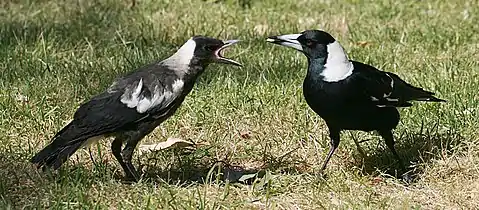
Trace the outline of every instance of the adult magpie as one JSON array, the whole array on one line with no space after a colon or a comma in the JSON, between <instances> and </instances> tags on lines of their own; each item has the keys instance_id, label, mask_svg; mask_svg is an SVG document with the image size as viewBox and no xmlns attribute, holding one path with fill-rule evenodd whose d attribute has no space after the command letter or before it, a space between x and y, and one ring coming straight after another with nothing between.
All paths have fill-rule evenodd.
<instances>
[{"instance_id":1,"label":"adult magpie","mask_svg":"<svg viewBox=\"0 0 479 210\"><path fill-rule=\"evenodd\" d=\"M72 121L54 136L51 143L33 157L30 161L39 167L57 169L79 148L103 137L111 136L115 137L111 145L111 150L123 169L128 180L139 180L140 176L131 162L133 152L139 141L172 115L181 104L192 89L196 80L209 64L215 62L241 66L241 64L233 60L223 57L222 50L238 42L238 40L221 41L217 39L201 36L194 36L181 46L176 53L162 61L152 63L131 72L115 81L106 91L95 96L89 101L81 105L76 112Z\"/></svg>"},{"instance_id":2,"label":"adult magpie","mask_svg":"<svg viewBox=\"0 0 479 210\"><path fill-rule=\"evenodd\" d=\"M393 73L381 71L372 66L349 59L343 48L329 33L318 30L307 30L299 34L292 34L268 37L267 41L276 44L293 48L301 52L308 58L308 69L306 77L303 83L303 94L307 103L320 117L324 119L328 127L331 144L329 152L322 166L322 171L324 171L330 159L340 142L340 131L347 130L377 131L384 139L387 146L405 171L405 166L395 149L392 130L399 124L400 115L396 107L407 107L412 106L411 101L445 102L444 100L433 97L434 93L412 86Z\"/></svg>"}]
</instances>

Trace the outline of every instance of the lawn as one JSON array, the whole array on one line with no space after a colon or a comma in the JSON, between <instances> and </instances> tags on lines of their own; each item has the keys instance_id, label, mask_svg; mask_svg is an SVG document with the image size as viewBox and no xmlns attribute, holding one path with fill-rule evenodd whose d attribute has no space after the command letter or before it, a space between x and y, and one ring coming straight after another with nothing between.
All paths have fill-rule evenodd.
<instances>
[{"instance_id":1,"label":"lawn","mask_svg":"<svg viewBox=\"0 0 479 210\"><path fill-rule=\"evenodd\" d=\"M374 1L349 0L345 1L281 0L250 1L243 5L233 0L218 1L184 0L144 0L130 1L108 0L88 1L78 0L50 1L6 0L0 4L0 209L34 208L131 209L374 209L426 209L477 208L479 204L479 97L479 2L475 0L399 1L388 0ZM110 153L109 139L79 151L57 172L39 172L27 161L47 143L54 134L71 120L74 112L81 103L108 87L115 78L147 63L166 58L191 36L199 34L243 41L225 53L243 63L243 68L213 64L208 68L176 114L141 142L145 144L159 143L172 136L197 143L196 149L179 148L135 155L134 165L140 164L145 177L138 183L123 183L123 170ZM398 165L382 140L375 133L343 132L341 145L333 157L324 176L317 174L329 148L328 132L323 120L310 110L303 97L301 85L306 73L306 60L300 53L264 42L267 36L300 32L306 29L320 29L330 32L345 48L351 58L397 74L412 84L432 91L449 102L440 104L416 103L414 107L401 109L402 119L395 133L399 153L409 164L415 179L409 186L394 177ZM249 174L258 175L243 182L230 177ZM357 138L367 155L360 155L352 138Z\"/></svg>"}]
</instances>

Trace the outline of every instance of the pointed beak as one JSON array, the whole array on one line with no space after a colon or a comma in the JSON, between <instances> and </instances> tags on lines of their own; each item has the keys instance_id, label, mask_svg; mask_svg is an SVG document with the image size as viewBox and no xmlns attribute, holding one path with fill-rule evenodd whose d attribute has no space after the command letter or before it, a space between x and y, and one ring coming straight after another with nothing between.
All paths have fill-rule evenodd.
<instances>
[{"instance_id":1,"label":"pointed beak","mask_svg":"<svg viewBox=\"0 0 479 210\"><path fill-rule=\"evenodd\" d=\"M231 59L225 58L222 54L222 50L223 50L239 42L241 40L227 40L222 42L225 44L217 50L215 51L216 61L216 62L221 63L229 64L242 67L241 66L243 65L238 62Z\"/></svg>"},{"instance_id":2,"label":"pointed beak","mask_svg":"<svg viewBox=\"0 0 479 210\"><path fill-rule=\"evenodd\" d=\"M303 52L303 49L301 43L297 40L300 35L301 37L301 34L286 34L288 35L283 35L267 37L269 38L265 41L267 41L271 43L280 45L293 48L299 51Z\"/></svg>"}]
</instances>

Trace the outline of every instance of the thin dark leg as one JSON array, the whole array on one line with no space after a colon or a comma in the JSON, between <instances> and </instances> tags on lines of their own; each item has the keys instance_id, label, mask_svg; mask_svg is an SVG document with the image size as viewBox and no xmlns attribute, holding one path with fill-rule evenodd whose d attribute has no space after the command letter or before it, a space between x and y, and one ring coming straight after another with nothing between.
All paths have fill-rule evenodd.
<instances>
[{"instance_id":1,"label":"thin dark leg","mask_svg":"<svg viewBox=\"0 0 479 210\"><path fill-rule=\"evenodd\" d=\"M396 160L399 162L402 171L401 175L403 180L407 182L408 183L412 181L412 177L406 172L408 172L403 161L397 153L394 146L395 142L394 143L394 138L392 132L392 130L388 130L384 131L378 131L379 133L384 139L386 143L386 144L391 151Z\"/></svg>"},{"instance_id":2,"label":"thin dark leg","mask_svg":"<svg viewBox=\"0 0 479 210\"><path fill-rule=\"evenodd\" d=\"M121 153L123 159L125 164L125 168L124 169L126 174L126 178L130 180L132 180L139 181L140 177L140 175L135 168L132 163L132 158L134 150L136 147L138 143L144 136L144 135L138 136L140 135L136 136L131 136Z\"/></svg>"},{"instance_id":3,"label":"thin dark leg","mask_svg":"<svg viewBox=\"0 0 479 210\"><path fill-rule=\"evenodd\" d=\"M395 149L395 144L393 135L391 130L388 130L384 131L378 131L379 133L384 139L387 146L391 151L396 160L397 160L402 168L403 169L405 169L405 167L404 163L398 154Z\"/></svg>"},{"instance_id":4,"label":"thin dark leg","mask_svg":"<svg viewBox=\"0 0 479 210\"><path fill-rule=\"evenodd\" d=\"M340 130L338 129L333 129L329 128L330 134L330 149L328 154L323 164L321 171L323 171L325 170L330 159L339 145L340 141Z\"/></svg>"},{"instance_id":5,"label":"thin dark leg","mask_svg":"<svg viewBox=\"0 0 479 210\"><path fill-rule=\"evenodd\" d=\"M130 131L123 134L127 137L126 144L121 153L122 159L125 164L125 172L127 176L126 178L132 180L139 181L140 175L133 165L132 160L133 153L137 145L145 136L153 131L161 122L149 121L151 122L145 122L137 126L138 130Z\"/></svg>"},{"instance_id":6,"label":"thin dark leg","mask_svg":"<svg viewBox=\"0 0 479 210\"><path fill-rule=\"evenodd\" d=\"M133 174L131 174L127 166L123 160L122 153L121 155L122 151L123 141L124 137L116 137L112 143L111 145L111 149L114 156L120 164L125 173L126 177L133 177Z\"/></svg>"}]
</instances>

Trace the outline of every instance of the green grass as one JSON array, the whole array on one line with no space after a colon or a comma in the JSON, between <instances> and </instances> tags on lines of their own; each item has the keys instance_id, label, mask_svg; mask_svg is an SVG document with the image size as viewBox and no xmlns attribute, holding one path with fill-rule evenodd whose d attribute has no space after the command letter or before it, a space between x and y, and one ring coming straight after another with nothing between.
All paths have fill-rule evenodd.
<instances>
[{"instance_id":1,"label":"green grass","mask_svg":"<svg viewBox=\"0 0 479 210\"><path fill-rule=\"evenodd\" d=\"M318 1L293 1L279 0L251 1L250 7L244 8L232 0L215 3L197 0L171 1L138 0L135 7L130 8L131 1L29 1L1 1L0 14L0 208L5 209L13 208L154 209L308 209L335 208L342 209L477 208L479 197L479 119L479 24L479 3L473 0L451 1ZM163 141L170 137L189 139L202 145L190 152L179 149L135 156L135 164L141 164L147 178L136 184L122 184L123 171L111 155L108 140L77 153L58 173L42 173L29 164L29 158L49 142L50 138L69 121L79 104L105 89L118 76L151 61L164 58L173 53L188 37L200 34L226 39L242 39L241 43L226 53L245 64L241 69L229 66L211 65L176 114L146 138L144 144ZM306 62L304 57L293 50L274 46L265 42L267 35L299 32L305 29L322 29L328 31L340 41L352 58L398 74L409 82L435 92L449 103L439 104L417 103L413 108L401 109L402 120L395 132L399 154L414 165L415 182L408 186L393 177L397 165L381 139L372 133L352 132L357 140L372 139L361 145L368 155L364 158L360 156L348 132L343 132L341 145L329 165L326 179L316 175L329 147L328 133L323 121L309 109L302 96L301 84L305 74ZM253 172L260 171L261 176L249 184L228 182L221 178L227 165L239 166ZM240 136L242 132L252 132L248 139Z\"/></svg>"}]
</instances>

